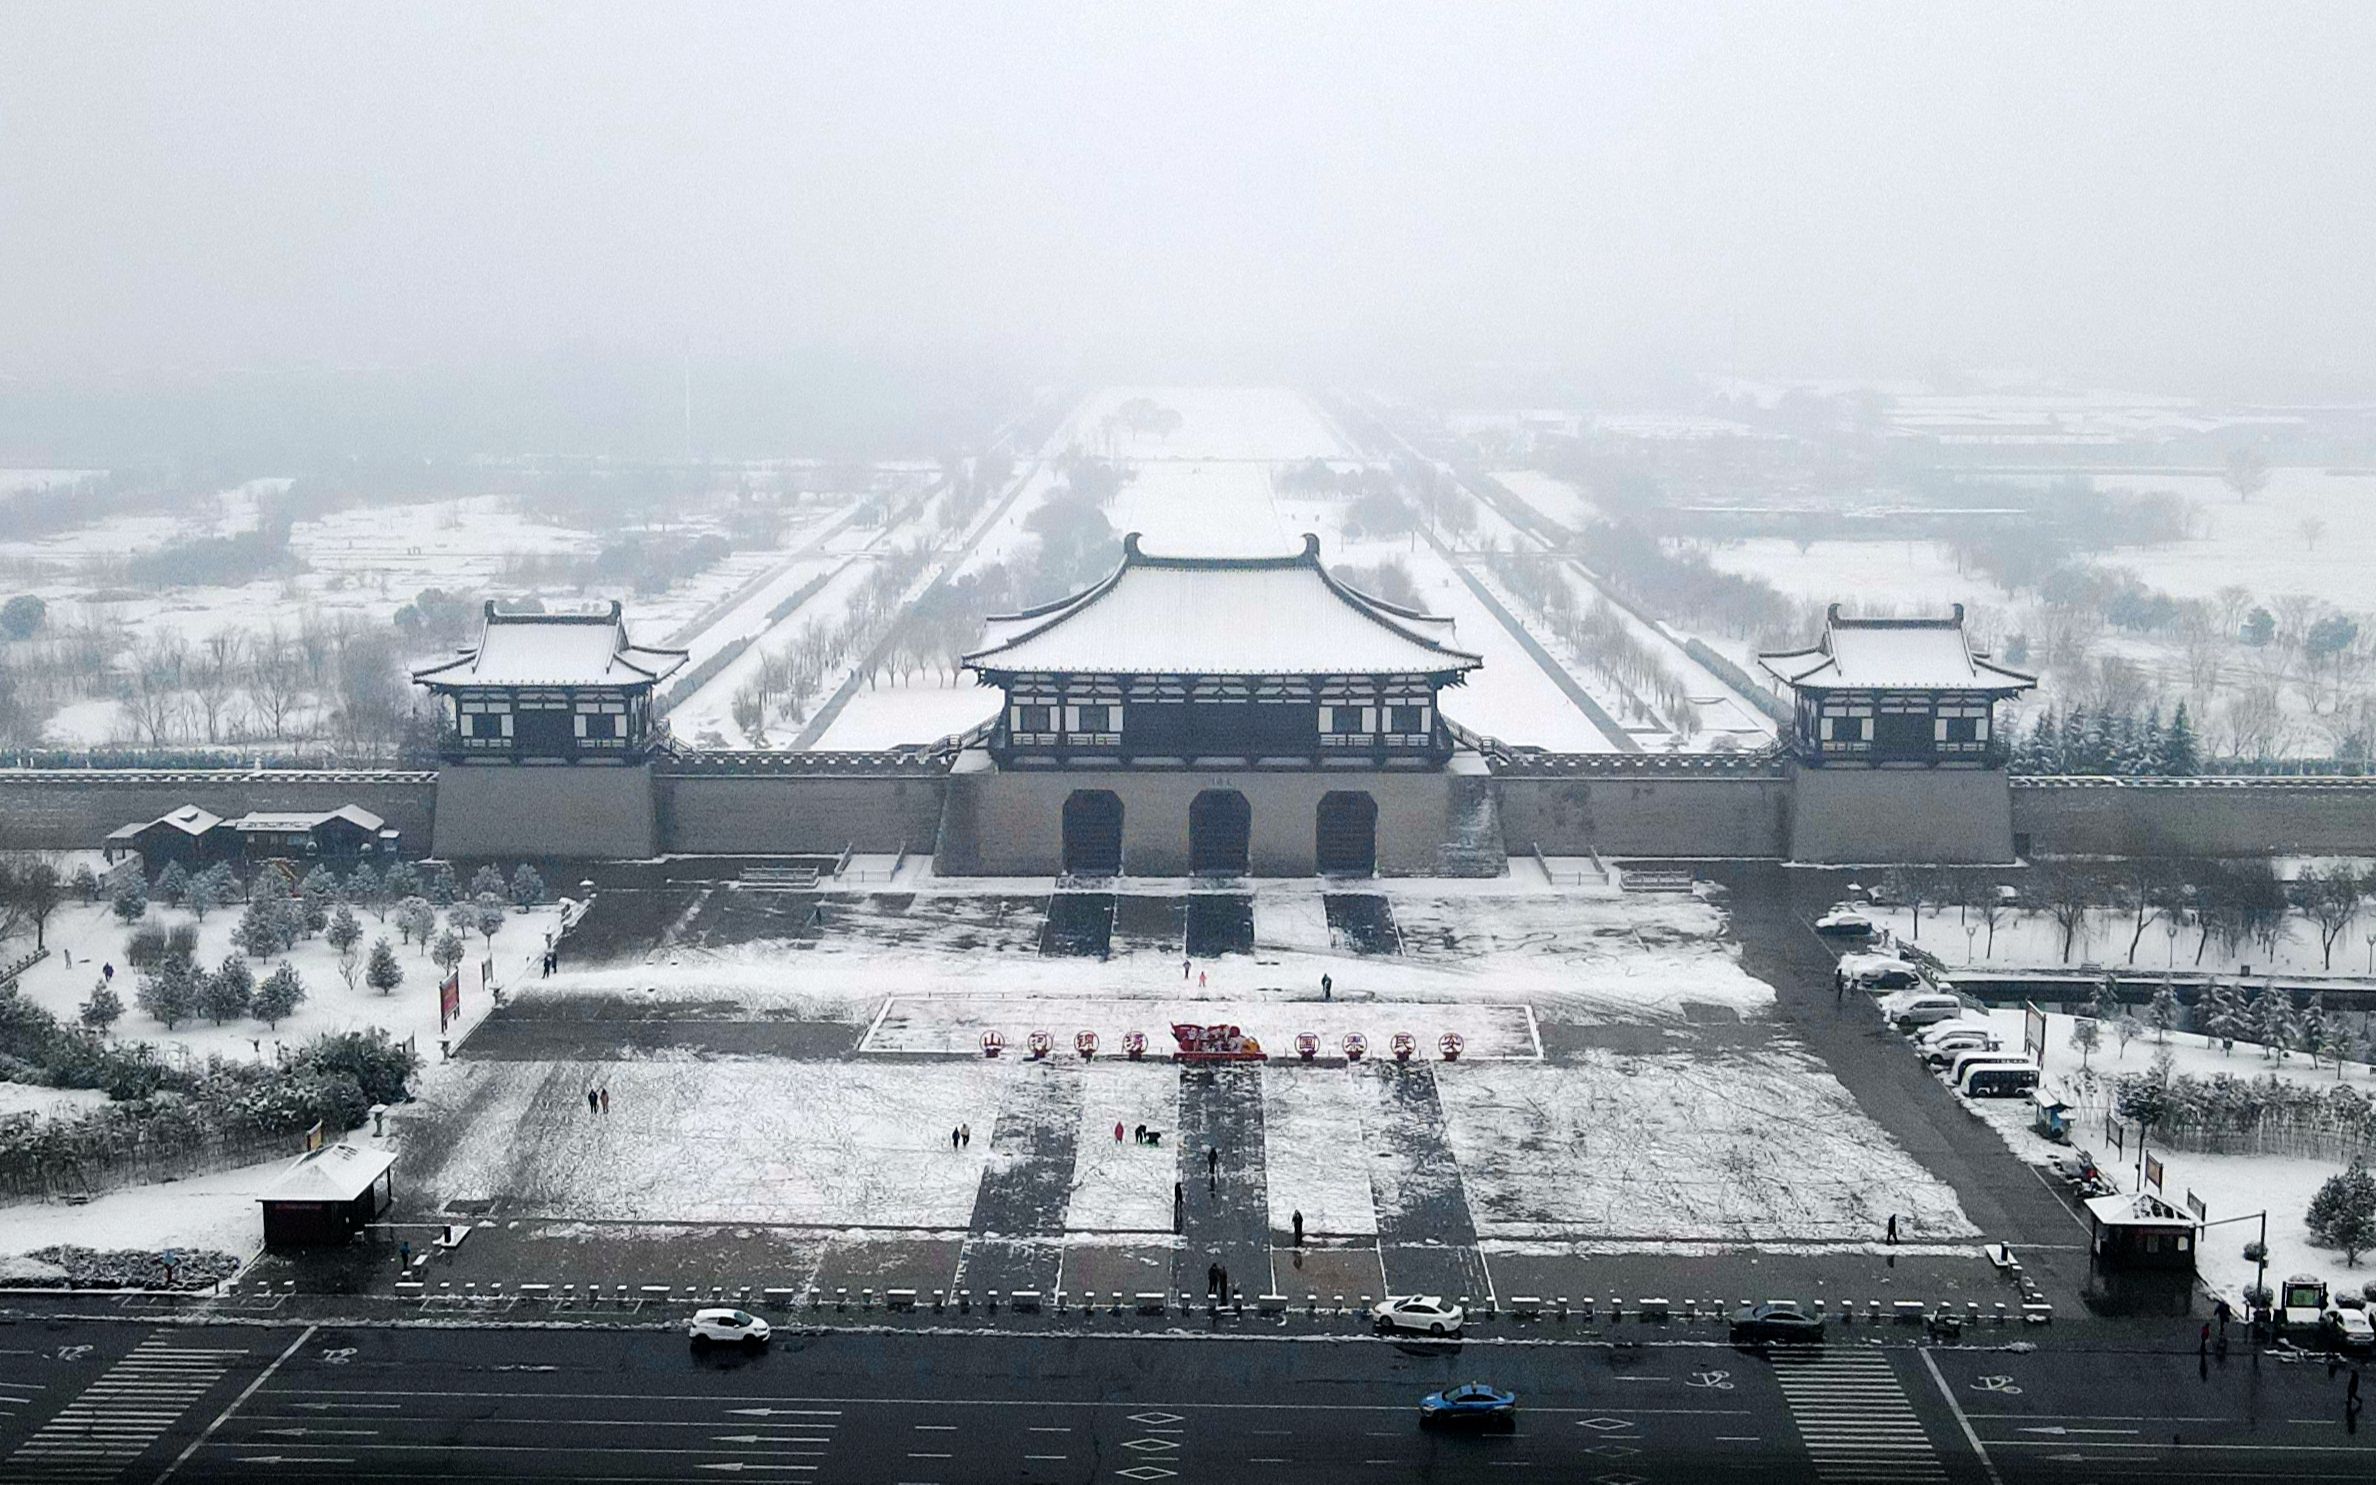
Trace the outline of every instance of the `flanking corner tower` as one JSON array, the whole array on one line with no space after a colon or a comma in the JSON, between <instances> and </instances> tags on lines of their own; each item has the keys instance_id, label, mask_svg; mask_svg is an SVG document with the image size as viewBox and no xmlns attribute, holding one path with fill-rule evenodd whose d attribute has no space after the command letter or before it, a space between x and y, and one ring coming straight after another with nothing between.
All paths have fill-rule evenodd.
<instances>
[{"instance_id":1,"label":"flanking corner tower","mask_svg":"<svg viewBox=\"0 0 2376 1485\"><path fill-rule=\"evenodd\" d=\"M1005 693L1000 713L955 768L937 855L947 873L1088 876L1478 874L1502 869L1486 771L1439 714L1438 695L1482 661L1455 646L1452 622L1384 601L1342 584L1320 564L1318 537L1305 534L1300 552L1270 558L1152 555L1132 532L1118 567L1094 587L1049 606L990 620L984 645L964 660L980 681Z\"/></svg>"},{"instance_id":2,"label":"flanking corner tower","mask_svg":"<svg viewBox=\"0 0 2376 1485\"><path fill-rule=\"evenodd\" d=\"M1828 609L1825 631L1811 648L1760 654L1760 666L1794 693L1794 718L1785 743L1793 774L1789 852L1792 860L1814 863L1994 863L2013 859L2007 750L1994 727L1994 705L2035 686L2035 677L1995 664L1969 644L1960 603L1946 618L1848 618L1836 603Z\"/></svg>"},{"instance_id":3,"label":"flanking corner tower","mask_svg":"<svg viewBox=\"0 0 2376 1485\"><path fill-rule=\"evenodd\" d=\"M666 733L655 712L655 686L685 663L686 651L634 643L615 599L595 609L515 612L486 603L480 641L447 661L415 670L413 680L437 696L442 706L438 802L432 850L444 858L643 858L656 854L658 845L650 755Z\"/></svg>"}]
</instances>

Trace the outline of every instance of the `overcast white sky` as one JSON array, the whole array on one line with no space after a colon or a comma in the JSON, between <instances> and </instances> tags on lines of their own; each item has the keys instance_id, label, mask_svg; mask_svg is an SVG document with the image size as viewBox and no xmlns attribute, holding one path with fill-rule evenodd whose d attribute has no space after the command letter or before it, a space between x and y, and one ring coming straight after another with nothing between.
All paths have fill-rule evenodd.
<instances>
[{"instance_id":1,"label":"overcast white sky","mask_svg":"<svg viewBox=\"0 0 2376 1485\"><path fill-rule=\"evenodd\" d=\"M580 343L738 355L813 341L898 351L985 350L1052 367L1208 358L1219 368L1405 355L1845 373L2010 364L2144 381L2362 369L2376 332L2376 5L1758 5L959 5L90 4L10 0L0 8L0 373L29 378L127 368L502 359Z\"/></svg>"}]
</instances>

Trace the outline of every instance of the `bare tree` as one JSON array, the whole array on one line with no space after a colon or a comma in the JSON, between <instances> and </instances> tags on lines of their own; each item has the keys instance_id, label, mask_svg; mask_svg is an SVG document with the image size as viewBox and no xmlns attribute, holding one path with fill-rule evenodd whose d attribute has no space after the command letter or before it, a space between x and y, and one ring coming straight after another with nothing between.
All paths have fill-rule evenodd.
<instances>
[{"instance_id":1,"label":"bare tree","mask_svg":"<svg viewBox=\"0 0 2376 1485\"><path fill-rule=\"evenodd\" d=\"M246 648L244 632L235 626L224 626L207 635L191 652L186 669L189 689L209 743L223 742L223 721L235 697L235 681L241 657Z\"/></svg>"},{"instance_id":2,"label":"bare tree","mask_svg":"<svg viewBox=\"0 0 2376 1485\"><path fill-rule=\"evenodd\" d=\"M2075 863L2059 862L2037 874L2037 894L2043 908L2061 932L2061 959L2068 963L2077 938L2085 926L2088 914L2103 897L2102 887L2092 871Z\"/></svg>"},{"instance_id":3,"label":"bare tree","mask_svg":"<svg viewBox=\"0 0 2376 1485\"><path fill-rule=\"evenodd\" d=\"M2256 447L2244 446L2231 451L2223 475L2224 480L2242 502L2248 502L2265 489L2269 482L2270 472L2265 455Z\"/></svg>"},{"instance_id":4,"label":"bare tree","mask_svg":"<svg viewBox=\"0 0 2376 1485\"><path fill-rule=\"evenodd\" d=\"M262 726L272 738L285 740L290 738L296 716L306 694L302 659L288 635L275 624L258 633L250 648L248 688Z\"/></svg>"}]
</instances>

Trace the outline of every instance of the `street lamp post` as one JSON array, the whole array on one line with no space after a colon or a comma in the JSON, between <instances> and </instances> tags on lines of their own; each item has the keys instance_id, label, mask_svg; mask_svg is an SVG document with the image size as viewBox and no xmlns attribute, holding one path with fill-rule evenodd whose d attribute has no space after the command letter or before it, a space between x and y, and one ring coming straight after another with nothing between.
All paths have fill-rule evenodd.
<instances>
[{"instance_id":1,"label":"street lamp post","mask_svg":"<svg viewBox=\"0 0 2376 1485\"><path fill-rule=\"evenodd\" d=\"M1977 924L1966 923L1963 928L1967 938L1967 967L1973 962L1975 939L1979 930Z\"/></svg>"}]
</instances>

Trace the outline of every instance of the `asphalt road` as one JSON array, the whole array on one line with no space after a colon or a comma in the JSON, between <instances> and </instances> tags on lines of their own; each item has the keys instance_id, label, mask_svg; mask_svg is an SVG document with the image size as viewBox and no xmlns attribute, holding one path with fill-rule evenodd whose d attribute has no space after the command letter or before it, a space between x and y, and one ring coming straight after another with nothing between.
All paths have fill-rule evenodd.
<instances>
[{"instance_id":1,"label":"asphalt road","mask_svg":"<svg viewBox=\"0 0 2376 1485\"><path fill-rule=\"evenodd\" d=\"M0 1326L0 1478L9 1481L670 1481L739 1477L862 1485L1126 1481L1361 1482L1549 1481L1655 1485L1735 1478L1811 1485L2016 1485L2164 1479L2240 1481L2365 1479L2376 1466L2376 1441L2345 1418L2347 1373L2238 1348L2230 1358L2043 1345L2032 1351L1834 1345L1816 1357L1772 1358L1707 1344L1477 1343L841 1333L782 1337L762 1354L694 1354L678 1334L655 1331L196 1326L30 1321ZM1508 1435L1423 1434L1411 1406L1423 1391L1479 1376L1521 1392L1522 1420Z\"/></svg>"}]
</instances>

